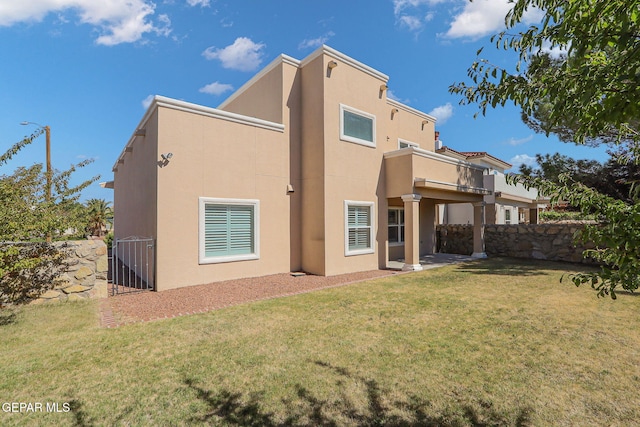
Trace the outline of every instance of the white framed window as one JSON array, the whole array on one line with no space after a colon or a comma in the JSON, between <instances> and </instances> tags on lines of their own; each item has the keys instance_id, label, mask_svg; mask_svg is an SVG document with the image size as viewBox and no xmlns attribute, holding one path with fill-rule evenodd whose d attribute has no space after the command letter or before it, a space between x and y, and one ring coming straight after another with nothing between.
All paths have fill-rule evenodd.
<instances>
[{"instance_id":1,"label":"white framed window","mask_svg":"<svg viewBox=\"0 0 640 427\"><path fill-rule=\"evenodd\" d=\"M374 253L374 214L373 210L374 202L366 202L345 200L344 204L345 220L345 256L357 255Z\"/></svg>"},{"instance_id":2,"label":"white framed window","mask_svg":"<svg viewBox=\"0 0 640 427\"><path fill-rule=\"evenodd\" d=\"M374 115L340 104L340 139L349 142L360 144L371 147L376 147L376 119Z\"/></svg>"},{"instance_id":3,"label":"white framed window","mask_svg":"<svg viewBox=\"0 0 640 427\"><path fill-rule=\"evenodd\" d=\"M199 260L200 264L218 263L259 259L259 224L260 220L259 201L250 199L229 199L200 197L199 202Z\"/></svg>"},{"instance_id":4,"label":"white framed window","mask_svg":"<svg viewBox=\"0 0 640 427\"><path fill-rule=\"evenodd\" d=\"M511 222L511 210L510 208L506 208L504 213L505 215L505 224L510 224Z\"/></svg>"},{"instance_id":5,"label":"white framed window","mask_svg":"<svg viewBox=\"0 0 640 427\"><path fill-rule=\"evenodd\" d=\"M400 208L390 207L388 210L388 241L390 246L396 246L404 244L405 230L404 208Z\"/></svg>"},{"instance_id":6,"label":"white framed window","mask_svg":"<svg viewBox=\"0 0 640 427\"><path fill-rule=\"evenodd\" d=\"M405 140L399 139L398 142L398 148L401 149L411 147L415 148L419 148L419 145L416 143Z\"/></svg>"}]
</instances>

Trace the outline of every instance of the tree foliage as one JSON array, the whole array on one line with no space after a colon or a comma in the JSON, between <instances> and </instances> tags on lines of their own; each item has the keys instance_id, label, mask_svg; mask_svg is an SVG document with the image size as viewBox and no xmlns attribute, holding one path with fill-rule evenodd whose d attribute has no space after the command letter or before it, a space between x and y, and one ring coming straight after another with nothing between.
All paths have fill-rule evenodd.
<instances>
[{"instance_id":1,"label":"tree foliage","mask_svg":"<svg viewBox=\"0 0 640 427\"><path fill-rule=\"evenodd\" d=\"M635 204L635 197L632 191L634 185L640 178L640 165L630 160L621 163L612 157L603 164L595 160L581 159L577 160L561 154L536 154L537 169L523 164L520 168L520 174L548 180L558 184L562 181L560 177L566 173L571 181L578 182L614 199L621 200L628 204Z\"/></svg>"},{"instance_id":2,"label":"tree foliage","mask_svg":"<svg viewBox=\"0 0 640 427\"><path fill-rule=\"evenodd\" d=\"M619 146L615 157L623 163L606 163L611 175L618 174L628 187L634 184L640 152L640 21L640 0L513 0L514 6L505 19L507 29L493 37L492 41L498 49L517 52L518 58L513 70L505 69L479 57L467 71L472 83L455 83L450 88L450 92L461 95L461 104L478 104L479 113L486 114L487 109L512 103L521 108L524 121L537 131L557 134L563 141L595 145L605 143ZM577 238L593 242L597 247L584 253L603 263L600 272L572 275L571 280L577 285L589 283L602 295L614 296L617 286L634 292L640 284L640 205L637 191L631 191L625 200L604 194L571 177L571 167L579 165L565 162L569 173L559 173L554 183L534 174L511 177L512 181L538 188L541 195L550 196L552 201L565 200L585 214L595 214L599 221L598 225L588 225ZM533 8L539 9L543 16L540 23L520 30L524 13ZM559 51L563 54L553 58L550 53Z\"/></svg>"},{"instance_id":3,"label":"tree foliage","mask_svg":"<svg viewBox=\"0 0 640 427\"><path fill-rule=\"evenodd\" d=\"M569 277L576 286L587 283L597 290L599 296L609 295L615 299L617 287L634 292L640 285L640 203L629 204L602 193L579 182L573 181L568 174L560 174L558 183L537 177L519 175L507 177L511 183L519 182L529 188L536 187L541 195L550 197L552 205L563 199L578 208L584 215L594 215L598 220L596 224L586 224L576 237L585 242L593 242L595 249L586 250L583 255L601 263L600 271L574 274Z\"/></svg>"},{"instance_id":4,"label":"tree foliage","mask_svg":"<svg viewBox=\"0 0 640 427\"><path fill-rule=\"evenodd\" d=\"M462 104L476 103L484 115L488 107L505 106L509 101L520 107L526 116L533 116L537 105L544 103L548 133L566 124L567 113L574 124L571 139L581 144L614 133L616 137L636 141L640 139L637 126L640 109L638 102L640 94L640 74L638 68L640 61L640 0L614 0L606 1L580 0L515 0L513 8L506 17L507 29L493 37L492 41L498 48L518 52L518 61L512 71L497 66L482 58L475 61L467 72L474 84L456 83L450 87L450 91L462 95ZM540 24L531 26L521 32L514 32L522 21L524 12L533 8L539 9L544 15ZM565 54L552 65L548 52L561 49Z\"/></svg>"},{"instance_id":5,"label":"tree foliage","mask_svg":"<svg viewBox=\"0 0 640 427\"><path fill-rule=\"evenodd\" d=\"M82 190L97 180L98 176L77 185L71 185L71 176L77 169L92 163L88 160L72 166L65 171L54 171L51 176L52 188L52 195L49 199L46 194L46 173L40 163L29 167L18 167L12 174L0 176L0 306L10 303L20 303L37 296L53 286L53 279L67 267L64 261L66 257L64 245L47 243L43 241L48 234L59 240L66 235L84 231L86 224L86 217L78 200ZM6 163L23 148L34 141L44 130L39 130L15 144L0 157L0 166Z\"/></svg>"},{"instance_id":6,"label":"tree foliage","mask_svg":"<svg viewBox=\"0 0 640 427\"><path fill-rule=\"evenodd\" d=\"M90 199L86 202L85 207L87 214L87 219L88 223L87 228L90 234L94 236L103 236L107 225L112 223L113 215L113 211L110 205L112 203L102 199L97 199Z\"/></svg>"}]
</instances>

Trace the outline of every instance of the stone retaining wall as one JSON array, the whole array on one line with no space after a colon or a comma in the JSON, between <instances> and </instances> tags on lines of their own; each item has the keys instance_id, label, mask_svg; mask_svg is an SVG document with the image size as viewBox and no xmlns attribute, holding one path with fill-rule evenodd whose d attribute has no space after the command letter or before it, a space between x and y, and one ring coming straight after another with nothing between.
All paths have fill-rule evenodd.
<instances>
[{"instance_id":1,"label":"stone retaining wall","mask_svg":"<svg viewBox=\"0 0 640 427\"><path fill-rule=\"evenodd\" d=\"M539 224L535 225L485 225L485 250L488 256L501 256L573 262L592 262L583 258L582 253L585 249L593 248L593 245L574 245L573 236L584 226L577 224ZM469 255L473 252L473 225L439 225L437 228L439 252Z\"/></svg>"},{"instance_id":2,"label":"stone retaining wall","mask_svg":"<svg viewBox=\"0 0 640 427\"><path fill-rule=\"evenodd\" d=\"M67 272L55 280L55 287L30 303L35 304L50 303L61 301L70 301L91 298L107 298L107 281L108 263L107 246L102 240L65 241L70 255L68 259L69 268Z\"/></svg>"}]
</instances>

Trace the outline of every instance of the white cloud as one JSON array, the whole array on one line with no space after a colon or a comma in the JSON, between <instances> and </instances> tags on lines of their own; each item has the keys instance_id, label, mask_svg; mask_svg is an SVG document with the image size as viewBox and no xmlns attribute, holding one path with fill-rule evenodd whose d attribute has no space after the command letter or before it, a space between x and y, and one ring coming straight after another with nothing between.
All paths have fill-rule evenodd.
<instances>
[{"instance_id":1,"label":"white cloud","mask_svg":"<svg viewBox=\"0 0 640 427\"><path fill-rule=\"evenodd\" d=\"M165 36L171 32L169 18L165 15L160 15L155 23L150 19L155 12L155 4L148 0L114 0L106 1L84 0L51 0L29 1L0 0L0 26L9 26L21 22L41 22L48 13L61 13L71 10L76 12L81 23L98 27L100 34L96 40L96 43L110 46L122 43L129 43L139 41L147 32Z\"/></svg>"},{"instance_id":2,"label":"white cloud","mask_svg":"<svg viewBox=\"0 0 640 427\"><path fill-rule=\"evenodd\" d=\"M212 46L206 49L202 54L206 59L211 60L216 59L220 60L224 68L233 69L243 71L252 71L258 68L262 60L263 55L262 50L265 46L265 44L253 42L250 38L240 37L235 40L233 44L221 49Z\"/></svg>"},{"instance_id":3,"label":"white cloud","mask_svg":"<svg viewBox=\"0 0 640 427\"><path fill-rule=\"evenodd\" d=\"M401 12L407 8L412 7L414 8L425 5L433 5L447 1L448 0L393 0L394 10L394 14L397 16L401 14Z\"/></svg>"},{"instance_id":4,"label":"white cloud","mask_svg":"<svg viewBox=\"0 0 640 427\"><path fill-rule=\"evenodd\" d=\"M187 0L187 3L188 5L193 7L194 6L209 7L210 5L210 0Z\"/></svg>"},{"instance_id":5,"label":"white cloud","mask_svg":"<svg viewBox=\"0 0 640 427\"><path fill-rule=\"evenodd\" d=\"M434 12L425 13L423 18L423 12L419 11L423 6L430 6L447 1L449 0L393 0L394 10L394 14L397 24L413 32L418 32L422 30L425 22L431 21L434 17ZM411 13L406 11L411 9Z\"/></svg>"},{"instance_id":6,"label":"white cloud","mask_svg":"<svg viewBox=\"0 0 640 427\"><path fill-rule=\"evenodd\" d=\"M532 166L536 165L536 158L528 155L526 154L520 154L511 158L508 162L512 164L512 169L517 169L521 166L520 165L524 164L528 166Z\"/></svg>"},{"instance_id":7,"label":"white cloud","mask_svg":"<svg viewBox=\"0 0 640 427\"><path fill-rule=\"evenodd\" d=\"M422 21L419 17L415 16L407 15L403 15L397 18L397 20L401 25L407 28L411 31L417 31L421 29L423 25Z\"/></svg>"},{"instance_id":8,"label":"white cloud","mask_svg":"<svg viewBox=\"0 0 640 427\"><path fill-rule=\"evenodd\" d=\"M445 35L450 38L467 38L475 39L498 32L505 29L505 18L508 12L515 5L507 0L476 0L471 2L467 2L462 10L454 19ZM527 23L539 22L543 16L539 9L529 9L523 16L522 22Z\"/></svg>"},{"instance_id":9,"label":"white cloud","mask_svg":"<svg viewBox=\"0 0 640 427\"><path fill-rule=\"evenodd\" d=\"M400 97L396 96L394 92L390 89L388 89L387 92L387 98L406 104L409 104L410 101L407 99L401 99Z\"/></svg>"},{"instance_id":10,"label":"white cloud","mask_svg":"<svg viewBox=\"0 0 640 427\"><path fill-rule=\"evenodd\" d=\"M331 30L324 35L314 39L305 39L298 45L298 49L302 50L308 48L313 48L318 47L326 43L329 39L335 35Z\"/></svg>"},{"instance_id":11,"label":"white cloud","mask_svg":"<svg viewBox=\"0 0 640 427\"><path fill-rule=\"evenodd\" d=\"M516 146L521 145L532 140L533 140L533 135L526 136L528 137L518 139L514 138L513 137L506 141L506 144L513 146Z\"/></svg>"},{"instance_id":12,"label":"white cloud","mask_svg":"<svg viewBox=\"0 0 640 427\"><path fill-rule=\"evenodd\" d=\"M453 108L450 102L445 104L437 107L430 111L428 114L434 117L438 120L438 124L443 125L447 120L452 117L453 113Z\"/></svg>"},{"instance_id":13,"label":"white cloud","mask_svg":"<svg viewBox=\"0 0 640 427\"><path fill-rule=\"evenodd\" d=\"M542 45L541 52L544 53L549 54L552 58L557 59L567 56L569 47L563 47L557 46L551 47L551 42L547 42Z\"/></svg>"},{"instance_id":14,"label":"white cloud","mask_svg":"<svg viewBox=\"0 0 640 427\"><path fill-rule=\"evenodd\" d=\"M199 89L199 92L214 95L220 95L228 91L233 90L233 85L220 83L216 81L203 87Z\"/></svg>"},{"instance_id":15,"label":"white cloud","mask_svg":"<svg viewBox=\"0 0 640 427\"><path fill-rule=\"evenodd\" d=\"M149 108L154 99L154 95L149 95L144 99L141 101L142 105L145 110Z\"/></svg>"}]
</instances>

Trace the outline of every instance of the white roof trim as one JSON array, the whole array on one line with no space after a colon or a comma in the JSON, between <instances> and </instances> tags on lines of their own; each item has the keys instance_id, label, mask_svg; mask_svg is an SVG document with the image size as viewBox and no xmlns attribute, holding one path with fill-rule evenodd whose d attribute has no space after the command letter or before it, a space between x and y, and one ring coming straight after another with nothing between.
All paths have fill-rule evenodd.
<instances>
[{"instance_id":1,"label":"white roof trim","mask_svg":"<svg viewBox=\"0 0 640 427\"><path fill-rule=\"evenodd\" d=\"M488 189L481 187L476 187L465 185L447 182L422 178L415 178L413 183L419 186L429 187L428 183L429 184L446 187L451 187L456 189L456 191L475 193L478 194L491 195L492 191Z\"/></svg>"},{"instance_id":2,"label":"white roof trim","mask_svg":"<svg viewBox=\"0 0 640 427\"><path fill-rule=\"evenodd\" d=\"M242 115L221 110L196 104L156 95L153 100L136 129L142 129L152 114L158 107L163 107L185 112L196 114L218 119L279 132L284 132L284 125L282 124ZM121 152L112 169L115 171L119 162L123 160L128 148L133 147L134 142L137 137L134 132Z\"/></svg>"},{"instance_id":3,"label":"white roof trim","mask_svg":"<svg viewBox=\"0 0 640 427\"><path fill-rule=\"evenodd\" d=\"M435 117L413 108L399 102L393 99L387 98L387 103L395 107L406 111L416 115L434 123L436 123L437 119Z\"/></svg>"},{"instance_id":4,"label":"white roof trim","mask_svg":"<svg viewBox=\"0 0 640 427\"><path fill-rule=\"evenodd\" d=\"M296 67L300 67L300 61L285 54L281 54L261 70L243 85L220 104L218 105L217 109L224 109L230 103L252 86L265 75L281 64L288 64Z\"/></svg>"},{"instance_id":5,"label":"white roof trim","mask_svg":"<svg viewBox=\"0 0 640 427\"><path fill-rule=\"evenodd\" d=\"M301 61L300 66L303 67L310 62L319 56L325 54L343 62L371 76L379 79L385 82L388 82L389 78L386 74L380 72L371 67L348 56L326 45L322 45L312 53Z\"/></svg>"},{"instance_id":6,"label":"white roof trim","mask_svg":"<svg viewBox=\"0 0 640 427\"><path fill-rule=\"evenodd\" d=\"M391 158L403 156L409 153L441 162L459 166L467 167L473 169L485 171L489 168L461 160L457 160L451 157L419 148L411 147L405 148L384 153L384 158Z\"/></svg>"}]
</instances>

